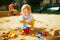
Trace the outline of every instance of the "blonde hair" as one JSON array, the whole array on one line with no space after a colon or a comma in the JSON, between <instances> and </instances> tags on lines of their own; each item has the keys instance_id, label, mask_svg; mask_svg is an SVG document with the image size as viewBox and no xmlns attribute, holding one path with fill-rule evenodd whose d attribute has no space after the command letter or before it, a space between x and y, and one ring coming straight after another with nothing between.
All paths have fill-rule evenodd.
<instances>
[{"instance_id":1,"label":"blonde hair","mask_svg":"<svg viewBox=\"0 0 60 40\"><path fill-rule=\"evenodd\" d=\"M21 13L22 12L24 8L28 7L30 11L31 14L31 9L30 5L26 4L24 4L21 9Z\"/></svg>"}]
</instances>

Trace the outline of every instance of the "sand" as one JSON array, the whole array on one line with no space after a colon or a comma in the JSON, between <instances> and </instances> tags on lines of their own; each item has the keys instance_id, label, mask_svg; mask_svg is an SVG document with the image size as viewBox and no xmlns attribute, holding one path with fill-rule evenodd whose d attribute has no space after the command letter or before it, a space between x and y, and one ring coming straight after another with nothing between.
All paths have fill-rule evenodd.
<instances>
[{"instance_id":1,"label":"sand","mask_svg":"<svg viewBox=\"0 0 60 40\"><path fill-rule=\"evenodd\" d=\"M50 14L33 14L34 17L36 21L35 22L35 26L33 27L38 28L46 28L46 32L47 30L53 37L54 33L55 30L60 30L60 15ZM22 26L21 22L20 24L21 16L11 16L9 17L4 17L0 18L0 34L4 33L2 32L7 32L11 30L16 28L17 27L21 27ZM37 40L35 36L34 38L36 39L33 39L33 37L29 36L28 39L26 39L27 40L29 39L30 40ZM12 40L20 40L19 37L15 39L9 39ZM53 31L49 30L52 29L53 29ZM50 33L50 31L51 31L51 32Z\"/></svg>"}]
</instances>

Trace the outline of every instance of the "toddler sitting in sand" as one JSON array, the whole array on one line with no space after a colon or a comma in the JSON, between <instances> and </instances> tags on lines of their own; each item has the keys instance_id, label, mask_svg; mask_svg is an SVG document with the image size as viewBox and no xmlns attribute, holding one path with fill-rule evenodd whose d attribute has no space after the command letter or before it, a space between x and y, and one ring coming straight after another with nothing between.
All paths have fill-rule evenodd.
<instances>
[{"instance_id":1,"label":"toddler sitting in sand","mask_svg":"<svg viewBox=\"0 0 60 40\"><path fill-rule=\"evenodd\" d=\"M22 16L22 20L20 21L24 24L22 25L26 24L30 25L33 29L34 25L34 18L31 12L31 8L30 5L26 4L24 4L21 9Z\"/></svg>"}]
</instances>

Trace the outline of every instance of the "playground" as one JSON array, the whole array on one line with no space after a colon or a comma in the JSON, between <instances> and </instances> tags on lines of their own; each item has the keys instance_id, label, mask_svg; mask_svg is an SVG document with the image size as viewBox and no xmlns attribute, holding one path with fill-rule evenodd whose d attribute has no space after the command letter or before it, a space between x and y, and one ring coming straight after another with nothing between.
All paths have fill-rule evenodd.
<instances>
[{"instance_id":1,"label":"playground","mask_svg":"<svg viewBox=\"0 0 60 40\"><path fill-rule=\"evenodd\" d=\"M5 38L6 40L21 40L19 39L24 40L39 40L36 36L38 35L36 33L40 32L39 31L43 33L44 34L46 31L46 35L44 36L43 34L44 39L45 40L59 40L59 37L56 37L59 36L60 34L59 31L60 30L60 17L59 19L60 15L52 14L40 14L36 13L38 14L33 14L33 15L35 19L35 22L34 29L33 31L32 29L28 35L24 35L18 34L17 37L12 38L14 37L10 38L7 37L6 39L5 37L7 36L4 37L3 34L4 32L6 36L7 34L8 33L12 32L11 31L15 32L12 30L14 30L21 27L22 25L19 21L21 17L22 16L16 16L2 17L0 19L0 40L3 40ZM54 31L58 31L58 33L54 33L56 32ZM17 31L16 33L18 33ZM12 34L14 34L13 32ZM59 35L58 34L59 32L59 34Z\"/></svg>"}]
</instances>

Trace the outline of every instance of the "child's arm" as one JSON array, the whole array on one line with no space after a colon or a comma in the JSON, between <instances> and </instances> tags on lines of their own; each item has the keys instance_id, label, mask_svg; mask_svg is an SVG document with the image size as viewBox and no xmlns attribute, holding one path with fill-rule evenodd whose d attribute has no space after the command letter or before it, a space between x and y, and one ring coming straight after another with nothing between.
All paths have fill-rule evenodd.
<instances>
[{"instance_id":1,"label":"child's arm","mask_svg":"<svg viewBox=\"0 0 60 40\"><path fill-rule=\"evenodd\" d=\"M33 17L32 13L31 16L30 14L27 20L24 20L24 16L22 16L22 18L21 22L25 23L29 23L33 18Z\"/></svg>"},{"instance_id":2,"label":"child's arm","mask_svg":"<svg viewBox=\"0 0 60 40\"><path fill-rule=\"evenodd\" d=\"M30 17L26 20L25 20L27 23L31 21L32 19L32 17Z\"/></svg>"},{"instance_id":3,"label":"child's arm","mask_svg":"<svg viewBox=\"0 0 60 40\"><path fill-rule=\"evenodd\" d=\"M27 23L31 21L33 19L33 15L31 14L26 21Z\"/></svg>"},{"instance_id":4,"label":"child's arm","mask_svg":"<svg viewBox=\"0 0 60 40\"><path fill-rule=\"evenodd\" d=\"M21 19L20 22L25 24L26 23L26 19L25 21L23 14Z\"/></svg>"}]
</instances>

